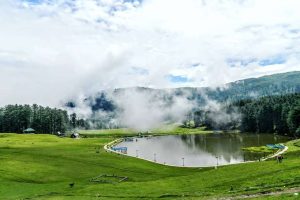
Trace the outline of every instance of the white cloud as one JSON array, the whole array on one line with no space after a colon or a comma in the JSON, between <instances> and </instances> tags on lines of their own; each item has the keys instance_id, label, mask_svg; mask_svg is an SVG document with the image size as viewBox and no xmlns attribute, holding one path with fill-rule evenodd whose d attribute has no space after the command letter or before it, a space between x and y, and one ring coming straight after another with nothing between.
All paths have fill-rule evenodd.
<instances>
[{"instance_id":1,"label":"white cloud","mask_svg":"<svg viewBox=\"0 0 300 200\"><path fill-rule=\"evenodd\" d=\"M142 1L102 0L46 0L34 4L19 0L15 1L0 1L0 91L1 95L0 104L15 103L34 103L56 105L63 99L73 95L92 92L106 88L138 86L163 87L194 86L212 86L239 79L286 71L300 70L299 54L300 50L300 2L296 0L230 0L226 1L218 0L146 0ZM278 57L284 57L285 63L260 66L259 61ZM184 76L193 82L181 83L172 83L166 77L171 74L178 76ZM148 73L133 73L132 68L140 68ZM236 60L234 68L227 61ZM248 64L242 64L250 60Z\"/></svg>"},{"instance_id":2,"label":"white cloud","mask_svg":"<svg viewBox=\"0 0 300 200\"><path fill-rule=\"evenodd\" d=\"M118 113L119 115L117 120L122 124L137 130L146 131L150 129L161 127L163 125L168 122L179 123L183 121L189 111L195 106L193 102L186 99L187 94L185 94L181 97L173 97L171 101L173 103L167 103L163 95L159 97L159 92L155 91L142 91L136 89L132 89L114 96L112 98L118 107L123 109Z\"/></svg>"}]
</instances>

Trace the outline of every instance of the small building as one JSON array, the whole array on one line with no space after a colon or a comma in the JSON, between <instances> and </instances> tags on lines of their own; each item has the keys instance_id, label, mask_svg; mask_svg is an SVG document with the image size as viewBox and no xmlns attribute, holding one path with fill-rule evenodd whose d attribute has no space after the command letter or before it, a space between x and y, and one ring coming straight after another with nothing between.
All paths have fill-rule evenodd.
<instances>
[{"instance_id":1,"label":"small building","mask_svg":"<svg viewBox=\"0 0 300 200\"><path fill-rule=\"evenodd\" d=\"M72 133L70 137L74 139L79 138L79 134L77 133Z\"/></svg>"},{"instance_id":2,"label":"small building","mask_svg":"<svg viewBox=\"0 0 300 200\"><path fill-rule=\"evenodd\" d=\"M60 137L65 137L65 133L63 133L59 131L55 134Z\"/></svg>"},{"instance_id":3,"label":"small building","mask_svg":"<svg viewBox=\"0 0 300 200\"><path fill-rule=\"evenodd\" d=\"M34 133L35 133L35 130L31 128L26 128L28 129L23 130L23 133L27 134Z\"/></svg>"}]
</instances>

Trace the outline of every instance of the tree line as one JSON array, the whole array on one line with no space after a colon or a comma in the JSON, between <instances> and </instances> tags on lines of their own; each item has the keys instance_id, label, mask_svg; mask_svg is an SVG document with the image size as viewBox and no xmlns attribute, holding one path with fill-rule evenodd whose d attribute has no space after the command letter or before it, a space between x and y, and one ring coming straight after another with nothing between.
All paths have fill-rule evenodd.
<instances>
[{"instance_id":1,"label":"tree line","mask_svg":"<svg viewBox=\"0 0 300 200\"><path fill-rule=\"evenodd\" d=\"M262 133L276 133L282 135L287 135L296 137L300 135L300 93L294 94L262 97L257 99L248 99L236 101L232 103L225 103L217 110L208 110L198 109L188 114L186 119L184 122L184 126L189 127L196 127L205 126L209 129L236 130L239 130L243 132Z\"/></svg>"},{"instance_id":2,"label":"tree line","mask_svg":"<svg viewBox=\"0 0 300 200\"><path fill-rule=\"evenodd\" d=\"M69 116L66 110L59 109L55 108L45 107L34 104L35 105L8 105L4 107L0 108L0 132L15 133L22 133L25 129L29 128L33 128L36 133L49 133L54 134L58 132L64 133L66 130L81 127L86 127L86 122L82 119L78 119L75 113L74 113Z\"/></svg>"},{"instance_id":3,"label":"tree line","mask_svg":"<svg viewBox=\"0 0 300 200\"><path fill-rule=\"evenodd\" d=\"M284 135L295 136L300 136L300 93L296 94L293 94L277 96L271 96L265 97L255 100L241 100L233 104L233 105L238 107L242 115L240 126L240 130L247 132L270 133L276 133Z\"/></svg>"}]
</instances>

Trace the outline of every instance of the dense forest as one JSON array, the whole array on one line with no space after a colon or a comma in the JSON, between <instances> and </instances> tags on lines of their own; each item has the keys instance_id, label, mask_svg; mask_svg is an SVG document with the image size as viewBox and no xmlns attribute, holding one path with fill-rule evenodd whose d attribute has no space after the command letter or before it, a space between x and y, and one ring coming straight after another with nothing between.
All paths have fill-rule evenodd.
<instances>
[{"instance_id":1,"label":"dense forest","mask_svg":"<svg viewBox=\"0 0 300 200\"><path fill-rule=\"evenodd\" d=\"M242 113L242 117L240 125L240 129L243 131L248 132L276 133L281 134L287 134L291 136L300 136L300 94L289 94L291 95L277 96L273 96L265 97L255 100L241 100L233 104L238 107L240 112Z\"/></svg>"},{"instance_id":2,"label":"dense forest","mask_svg":"<svg viewBox=\"0 0 300 200\"><path fill-rule=\"evenodd\" d=\"M269 96L256 99L241 100L228 104L223 104L223 106L220 110L214 111L208 110L210 111L199 110L195 111L187 116L187 119L184 124L186 126L190 126L189 121L193 120L192 126L198 127L199 126L205 126L211 129L228 129L226 130L238 129L243 132L262 133L275 133L283 135L296 136L300 136L300 93L296 94L292 94L276 96ZM223 116L223 120L215 120L219 116Z\"/></svg>"},{"instance_id":3,"label":"dense forest","mask_svg":"<svg viewBox=\"0 0 300 200\"><path fill-rule=\"evenodd\" d=\"M75 113L68 115L67 111L59 109L39 106L35 104L31 106L29 105L8 105L0 109L0 132L7 132L22 133L25 129L29 128L33 128L37 133L51 133L53 134L59 132L65 132L68 128L85 127L86 123L83 119L78 119Z\"/></svg>"}]
</instances>

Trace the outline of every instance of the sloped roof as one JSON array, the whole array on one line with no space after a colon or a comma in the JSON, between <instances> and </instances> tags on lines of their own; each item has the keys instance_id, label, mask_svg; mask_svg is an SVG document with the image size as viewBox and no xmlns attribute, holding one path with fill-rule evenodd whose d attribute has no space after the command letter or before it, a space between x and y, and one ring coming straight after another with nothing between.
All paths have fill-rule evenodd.
<instances>
[{"instance_id":1,"label":"sloped roof","mask_svg":"<svg viewBox=\"0 0 300 200\"><path fill-rule=\"evenodd\" d=\"M31 128L28 128L23 131L25 132L34 132L35 130Z\"/></svg>"}]
</instances>

